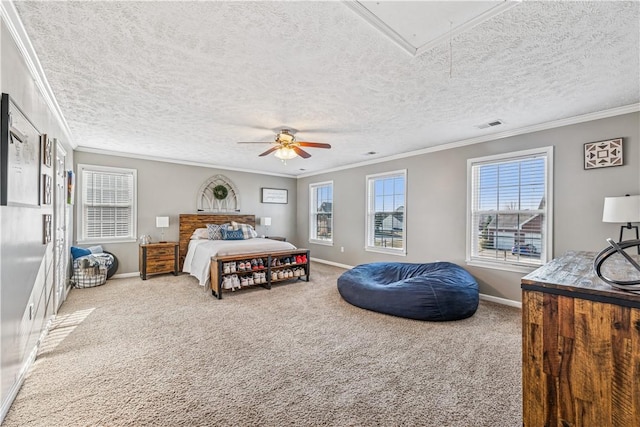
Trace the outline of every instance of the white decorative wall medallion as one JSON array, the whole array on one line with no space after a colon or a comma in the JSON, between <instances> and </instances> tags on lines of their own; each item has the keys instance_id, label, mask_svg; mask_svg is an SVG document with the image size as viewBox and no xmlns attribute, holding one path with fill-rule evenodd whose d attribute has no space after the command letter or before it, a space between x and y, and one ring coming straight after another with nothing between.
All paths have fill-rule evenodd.
<instances>
[{"instance_id":1,"label":"white decorative wall medallion","mask_svg":"<svg viewBox=\"0 0 640 427\"><path fill-rule=\"evenodd\" d=\"M615 139L584 144L584 169L590 169L624 165L623 164L623 147L622 138Z\"/></svg>"},{"instance_id":2,"label":"white decorative wall medallion","mask_svg":"<svg viewBox=\"0 0 640 427\"><path fill-rule=\"evenodd\" d=\"M201 187L197 199L197 210L200 212L240 212L239 197L239 192L233 182L223 175L215 175L207 180Z\"/></svg>"}]
</instances>

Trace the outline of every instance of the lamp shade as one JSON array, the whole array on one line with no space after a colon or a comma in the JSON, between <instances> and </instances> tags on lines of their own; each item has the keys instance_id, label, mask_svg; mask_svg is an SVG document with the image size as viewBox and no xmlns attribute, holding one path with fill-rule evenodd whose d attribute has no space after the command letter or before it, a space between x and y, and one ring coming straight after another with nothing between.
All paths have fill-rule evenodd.
<instances>
[{"instance_id":1,"label":"lamp shade","mask_svg":"<svg viewBox=\"0 0 640 427\"><path fill-rule=\"evenodd\" d=\"M288 147L282 147L277 150L274 154L274 156L282 160L289 160L294 158L297 156L296 152L292 149Z\"/></svg>"},{"instance_id":2,"label":"lamp shade","mask_svg":"<svg viewBox=\"0 0 640 427\"><path fill-rule=\"evenodd\" d=\"M262 220L262 225L267 226L271 226L271 217L263 217Z\"/></svg>"},{"instance_id":3,"label":"lamp shade","mask_svg":"<svg viewBox=\"0 0 640 427\"><path fill-rule=\"evenodd\" d=\"M169 227L169 217L167 216L157 216L156 219L156 227L160 228L164 228Z\"/></svg>"},{"instance_id":4,"label":"lamp shade","mask_svg":"<svg viewBox=\"0 0 640 427\"><path fill-rule=\"evenodd\" d=\"M602 221L610 223L623 223L640 222L640 195L634 196L610 197L605 197Z\"/></svg>"}]
</instances>

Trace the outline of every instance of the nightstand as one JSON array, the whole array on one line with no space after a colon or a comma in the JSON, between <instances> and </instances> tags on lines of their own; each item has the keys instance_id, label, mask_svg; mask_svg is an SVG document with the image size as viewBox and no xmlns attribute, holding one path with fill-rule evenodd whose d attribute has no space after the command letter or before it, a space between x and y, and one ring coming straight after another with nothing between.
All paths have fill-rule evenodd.
<instances>
[{"instance_id":1,"label":"nightstand","mask_svg":"<svg viewBox=\"0 0 640 427\"><path fill-rule=\"evenodd\" d=\"M139 245L139 267L142 280L146 280L148 275L152 274L169 273L178 274L179 242L164 242L162 243L152 243Z\"/></svg>"}]
</instances>

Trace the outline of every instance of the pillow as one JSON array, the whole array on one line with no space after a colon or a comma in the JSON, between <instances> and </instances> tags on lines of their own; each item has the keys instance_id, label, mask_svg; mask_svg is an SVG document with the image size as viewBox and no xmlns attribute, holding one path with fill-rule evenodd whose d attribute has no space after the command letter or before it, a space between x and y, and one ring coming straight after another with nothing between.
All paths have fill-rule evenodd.
<instances>
[{"instance_id":1,"label":"pillow","mask_svg":"<svg viewBox=\"0 0 640 427\"><path fill-rule=\"evenodd\" d=\"M195 230L191 237L191 239L209 239L209 235L208 228L199 228Z\"/></svg>"},{"instance_id":2,"label":"pillow","mask_svg":"<svg viewBox=\"0 0 640 427\"><path fill-rule=\"evenodd\" d=\"M98 246L92 246L88 248L87 248L92 254L96 254L103 253L103 249L101 245L96 245Z\"/></svg>"},{"instance_id":3,"label":"pillow","mask_svg":"<svg viewBox=\"0 0 640 427\"><path fill-rule=\"evenodd\" d=\"M230 229L223 228L221 234L222 232L222 240L244 240L244 238L242 230L228 230Z\"/></svg>"},{"instance_id":4,"label":"pillow","mask_svg":"<svg viewBox=\"0 0 640 427\"><path fill-rule=\"evenodd\" d=\"M207 224L208 235L208 239L213 240L222 240L223 238L221 231L228 228L229 224Z\"/></svg>"},{"instance_id":5,"label":"pillow","mask_svg":"<svg viewBox=\"0 0 640 427\"><path fill-rule=\"evenodd\" d=\"M77 247L71 246L71 251L72 257L74 260L83 256L90 255L91 251L88 249Z\"/></svg>"},{"instance_id":6,"label":"pillow","mask_svg":"<svg viewBox=\"0 0 640 427\"><path fill-rule=\"evenodd\" d=\"M254 228L250 225L249 224L239 223L232 221L231 224L233 230L241 230L243 233L243 238L246 239L256 238L258 235Z\"/></svg>"}]
</instances>

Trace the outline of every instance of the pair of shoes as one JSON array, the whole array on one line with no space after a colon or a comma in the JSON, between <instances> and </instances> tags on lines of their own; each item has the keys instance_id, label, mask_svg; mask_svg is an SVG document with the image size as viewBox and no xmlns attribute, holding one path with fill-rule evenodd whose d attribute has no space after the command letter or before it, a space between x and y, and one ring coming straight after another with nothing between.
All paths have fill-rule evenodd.
<instances>
[{"instance_id":1,"label":"pair of shoes","mask_svg":"<svg viewBox=\"0 0 640 427\"><path fill-rule=\"evenodd\" d=\"M236 271L236 263L234 262L231 262L227 263L223 263L223 272L224 274L235 273Z\"/></svg>"},{"instance_id":2,"label":"pair of shoes","mask_svg":"<svg viewBox=\"0 0 640 427\"><path fill-rule=\"evenodd\" d=\"M299 256L301 257L301 262L299 263L303 264L306 264L308 260L307 261L307 257L308 256L304 255Z\"/></svg>"},{"instance_id":3,"label":"pair of shoes","mask_svg":"<svg viewBox=\"0 0 640 427\"><path fill-rule=\"evenodd\" d=\"M229 276L224 276L222 284L222 288L225 289L230 289L234 292L236 287L239 288L241 287L241 282L237 275L234 274Z\"/></svg>"},{"instance_id":4,"label":"pair of shoes","mask_svg":"<svg viewBox=\"0 0 640 427\"><path fill-rule=\"evenodd\" d=\"M255 284L259 284L266 283L267 281L265 272L255 272L257 273L253 273L253 278L252 278Z\"/></svg>"},{"instance_id":5,"label":"pair of shoes","mask_svg":"<svg viewBox=\"0 0 640 427\"><path fill-rule=\"evenodd\" d=\"M258 261L256 259L252 259L250 262L250 264L251 270L255 271L258 270Z\"/></svg>"},{"instance_id":6,"label":"pair of shoes","mask_svg":"<svg viewBox=\"0 0 640 427\"><path fill-rule=\"evenodd\" d=\"M244 275L241 279L241 287L245 287L248 286L248 278L245 276Z\"/></svg>"},{"instance_id":7,"label":"pair of shoes","mask_svg":"<svg viewBox=\"0 0 640 427\"><path fill-rule=\"evenodd\" d=\"M278 279L278 273L275 271L274 270L271 274L271 279L272 283L273 281L277 281Z\"/></svg>"},{"instance_id":8,"label":"pair of shoes","mask_svg":"<svg viewBox=\"0 0 640 427\"><path fill-rule=\"evenodd\" d=\"M257 261L257 265L259 270L265 269L264 268L264 263L262 258L259 258Z\"/></svg>"}]
</instances>

